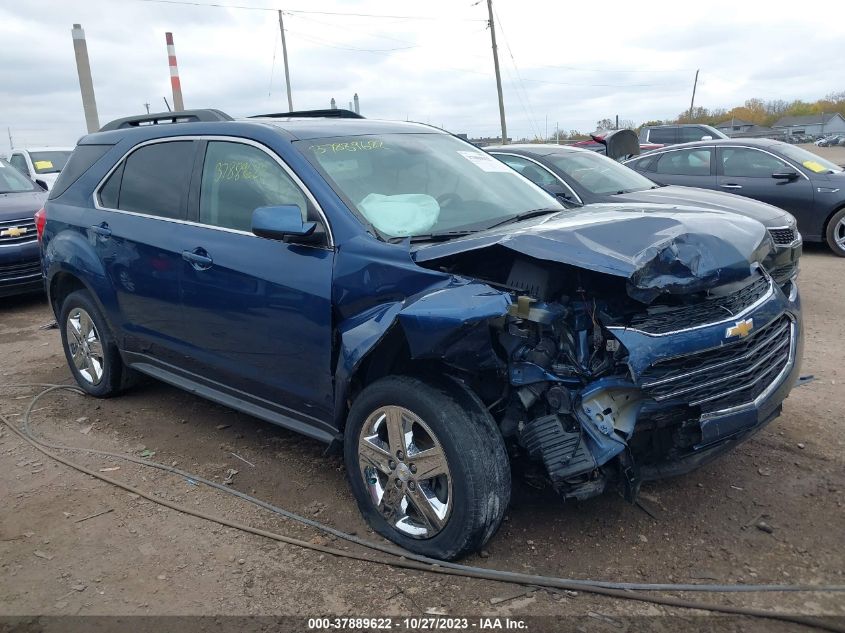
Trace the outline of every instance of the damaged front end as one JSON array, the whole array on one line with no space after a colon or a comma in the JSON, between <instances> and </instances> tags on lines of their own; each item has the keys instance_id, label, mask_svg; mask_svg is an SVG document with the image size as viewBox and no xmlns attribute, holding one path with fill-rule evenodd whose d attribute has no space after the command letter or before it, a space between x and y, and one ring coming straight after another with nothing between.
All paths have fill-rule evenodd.
<instances>
[{"instance_id":1,"label":"damaged front end","mask_svg":"<svg viewBox=\"0 0 845 633\"><path fill-rule=\"evenodd\" d=\"M714 457L777 416L797 374L802 343L797 287L784 294L759 265L772 247L761 224L737 218L729 236L716 238L712 216L679 216L663 212L635 214L608 209L583 216L560 214L510 230L420 247L412 254L417 264L465 281L436 291L396 310L414 358L440 358L482 398L513 450L542 465L547 479L564 498L588 499L617 482L632 500L642 480L682 473ZM462 321L467 309L477 318Z\"/></svg>"}]
</instances>

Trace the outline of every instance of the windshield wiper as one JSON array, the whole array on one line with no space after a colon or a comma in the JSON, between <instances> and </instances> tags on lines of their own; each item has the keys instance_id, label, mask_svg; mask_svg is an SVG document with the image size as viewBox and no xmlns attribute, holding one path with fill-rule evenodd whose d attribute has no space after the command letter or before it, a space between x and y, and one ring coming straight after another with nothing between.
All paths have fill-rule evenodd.
<instances>
[{"instance_id":1,"label":"windshield wiper","mask_svg":"<svg viewBox=\"0 0 845 633\"><path fill-rule=\"evenodd\" d=\"M560 208L546 207L548 208L543 208L526 211L518 214L512 217L496 223L487 227L487 229L490 229L517 222L522 220L558 212L565 210Z\"/></svg>"},{"instance_id":2,"label":"windshield wiper","mask_svg":"<svg viewBox=\"0 0 845 633\"><path fill-rule=\"evenodd\" d=\"M445 241L451 239L468 235L472 233L472 231L449 231L445 232L441 232L428 234L415 235L410 237L410 242L439 241Z\"/></svg>"}]
</instances>

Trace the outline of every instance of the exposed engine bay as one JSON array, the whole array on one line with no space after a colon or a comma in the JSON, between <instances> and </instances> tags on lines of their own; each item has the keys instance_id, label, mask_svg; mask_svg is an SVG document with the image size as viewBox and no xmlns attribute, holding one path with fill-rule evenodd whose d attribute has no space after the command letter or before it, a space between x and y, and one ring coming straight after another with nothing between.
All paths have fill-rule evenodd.
<instances>
[{"instance_id":1,"label":"exposed engine bay","mask_svg":"<svg viewBox=\"0 0 845 633\"><path fill-rule=\"evenodd\" d=\"M495 247L483 253L460 254L438 261L439 271L465 275L509 293L513 300L505 316L491 321L492 337L506 377L504 394L499 380L486 380L481 376L468 378L487 403L514 451L525 453L537 465L542 464L547 479L564 498L584 499L602 493L610 483L620 484L627 499L634 500L641 480L641 467L680 457L702 441L698 423L703 409L686 403L663 405L650 398L631 371L628 351L610 328L643 328L661 333L673 324L682 324L690 318L722 318L737 300L747 305L758 297L750 291L769 287L764 275L758 271L744 279L704 291L682 294L662 294L648 305L628 295L625 279L562 264L546 262Z\"/></svg>"}]
</instances>

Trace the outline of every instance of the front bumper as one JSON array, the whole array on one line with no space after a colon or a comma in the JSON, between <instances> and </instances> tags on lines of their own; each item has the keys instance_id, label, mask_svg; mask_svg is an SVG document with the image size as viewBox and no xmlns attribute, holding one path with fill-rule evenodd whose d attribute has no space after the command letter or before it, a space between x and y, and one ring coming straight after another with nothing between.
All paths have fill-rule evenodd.
<instances>
[{"instance_id":1,"label":"front bumper","mask_svg":"<svg viewBox=\"0 0 845 633\"><path fill-rule=\"evenodd\" d=\"M3 246L0 250L0 297L35 292L43 290L43 279L37 242L34 241L12 246Z\"/></svg>"},{"instance_id":2,"label":"front bumper","mask_svg":"<svg viewBox=\"0 0 845 633\"><path fill-rule=\"evenodd\" d=\"M770 295L750 309L723 322L657 337L629 330L613 332L631 353L631 369L640 386L649 384L644 377L664 358L692 358L705 354L723 354L726 360L713 364L717 371L701 373L696 378L704 387L682 385L673 393L684 392L673 400L671 392L664 402L652 402L644 410L659 418L662 409L681 413L676 419L684 431L664 432L665 436L673 438L674 444L664 443L665 452L658 458L653 454L638 467L640 480L648 480L683 474L712 460L757 432L780 414L783 403L798 379L803 351L803 329L798 289L794 280L781 287L773 284ZM788 322L789 338L780 343L772 337L768 348L757 349L751 344L741 348L744 365L739 366L729 355L731 344L726 339L727 330L735 323L751 321L762 338L764 331ZM656 427L643 431L636 428L648 421L639 419L633 433L657 433ZM757 376L771 368L771 373L755 382ZM692 405L678 401L684 399L701 401ZM785 362L776 366L780 353L785 355ZM750 394L747 401L742 401L743 394ZM642 390L648 395L650 390L646 387ZM637 462L636 449L632 449Z\"/></svg>"}]
</instances>

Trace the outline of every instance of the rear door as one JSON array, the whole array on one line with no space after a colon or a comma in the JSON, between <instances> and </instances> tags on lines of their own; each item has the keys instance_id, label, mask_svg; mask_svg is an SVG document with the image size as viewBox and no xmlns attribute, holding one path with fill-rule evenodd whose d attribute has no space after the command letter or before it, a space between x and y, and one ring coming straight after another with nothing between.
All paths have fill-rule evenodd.
<instances>
[{"instance_id":1,"label":"rear door","mask_svg":"<svg viewBox=\"0 0 845 633\"><path fill-rule=\"evenodd\" d=\"M123 349L169 363L179 363L183 346L178 337L182 324L178 277L182 264L179 234L186 220L189 185L197 142L188 140L145 143L134 150L112 170L96 193L96 209L87 228L88 236L104 266L116 294L118 326L125 339Z\"/></svg>"},{"instance_id":2,"label":"rear door","mask_svg":"<svg viewBox=\"0 0 845 633\"><path fill-rule=\"evenodd\" d=\"M717 166L718 172L717 180L720 190L744 196L765 202L789 211L797 218L800 227L812 224L813 208L813 188L808 178L798 169L770 153L756 148L745 147L719 146ZM789 180L772 178L773 173L795 172L799 177Z\"/></svg>"},{"instance_id":3,"label":"rear door","mask_svg":"<svg viewBox=\"0 0 845 633\"><path fill-rule=\"evenodd\" d=\"M333 251L325 222L316 207L316 203L277 155L263 146L246 140L209 140L200 150L204 156L192 193L190 227L180 235L183 304L186 325L180 337L190 343L189 369L208 380L224 384L234 397L259 400L260 404L313 425L330 418L332 406L332 333L331 294ZM258 207L291 204L300 207L304 218L320 222L324 236L318 244L301 245L257 237L250 232L252 212Z\"/></svg>"},{"instance_id":4,"label":"rear door","mask_svg":"<svg viewBox=\"0 0 845 633\"><path fill-rule=\"evenodd\" d=\"M714 147L696 147L686 149L670 150L658 155L649 165L648 176L660 184L692 186L710 189L716 189L716 179L714 165Z\"/></svg>"}]
</instances>

